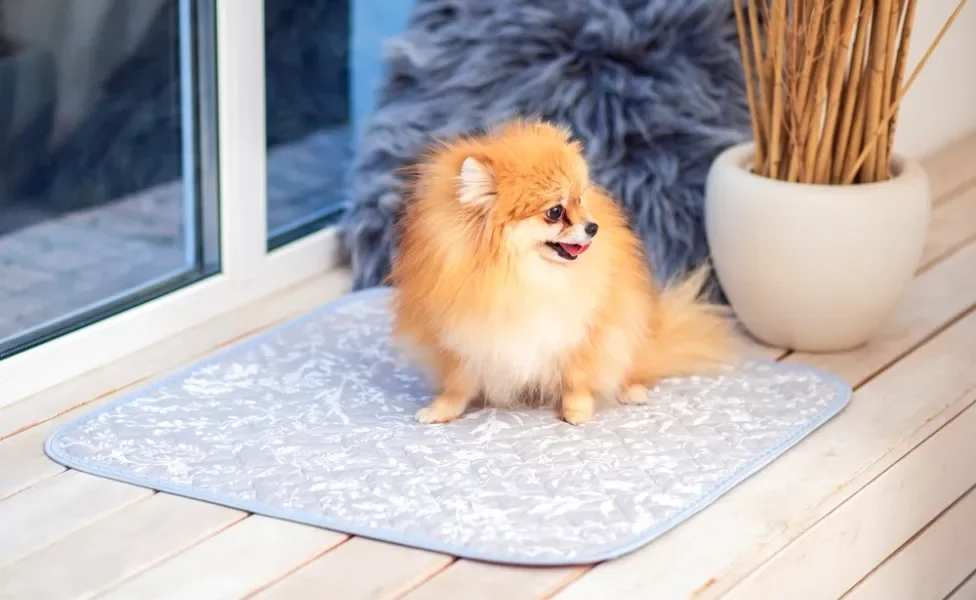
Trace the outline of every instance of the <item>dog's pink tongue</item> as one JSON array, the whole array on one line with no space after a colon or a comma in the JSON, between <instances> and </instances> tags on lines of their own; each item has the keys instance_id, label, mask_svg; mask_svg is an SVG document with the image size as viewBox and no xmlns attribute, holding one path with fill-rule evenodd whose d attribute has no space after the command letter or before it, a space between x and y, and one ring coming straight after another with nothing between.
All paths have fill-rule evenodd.
<instances>
[{"instance_id":1,"label":"dog's pink tongue","mask_svg":"<svg viewBox=\"0 0 976 600\"><path fill-rule=\"evenodd\" d=\"M560 244L565 251L572 256L577 256L581 254L589 248L590 244Z\"/></svg>"}]
</instances>

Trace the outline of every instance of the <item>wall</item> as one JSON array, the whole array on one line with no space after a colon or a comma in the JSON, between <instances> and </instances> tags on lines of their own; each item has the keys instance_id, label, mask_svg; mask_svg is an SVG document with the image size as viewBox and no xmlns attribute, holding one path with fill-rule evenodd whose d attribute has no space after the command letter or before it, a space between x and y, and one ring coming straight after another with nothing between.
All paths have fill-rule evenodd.
<instances>
[{"instance_id":1,"label":"wall","mask_svg":"<svg viewBox=\"0 0 976 600\"><path fill-rule=\"evenodd\" d=\"M897 151L917 157L927 155L947 143L976 131L976 2L968 2L925 66L903 101L897 126L895 145ZM908 77L960 0L919 0L916 23L906 76Z\"/></svg>"}]
</instances>

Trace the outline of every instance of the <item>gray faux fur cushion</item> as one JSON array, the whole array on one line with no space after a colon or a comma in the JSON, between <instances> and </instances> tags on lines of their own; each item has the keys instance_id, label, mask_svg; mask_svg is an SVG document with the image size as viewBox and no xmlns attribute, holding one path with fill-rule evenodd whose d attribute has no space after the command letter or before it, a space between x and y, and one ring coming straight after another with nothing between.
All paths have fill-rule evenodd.
<instances>
[{"instance_id":1,"label":"gray faux fur cushion","mask_svg":"<svg viewBox=\"0 0 976 600\"><path fill-rule=\"evenodd\" d=\"M703 186L710 163L723 148L748 138L749 125L732 3L727 0L418 0L406 31L388 47L386 71L377 108L367 123L357 159L352 203L341 224L343 248L353 268L355 289L383 284L396 246L395 232L404 180L397 170L417 159L434 139L477 132L499 121L518 116L541 117L568 125L585 144L594 178L627 206L660 279L674 277L704 262L708 253L703 223Z\"/></svg>"}]
</instances>

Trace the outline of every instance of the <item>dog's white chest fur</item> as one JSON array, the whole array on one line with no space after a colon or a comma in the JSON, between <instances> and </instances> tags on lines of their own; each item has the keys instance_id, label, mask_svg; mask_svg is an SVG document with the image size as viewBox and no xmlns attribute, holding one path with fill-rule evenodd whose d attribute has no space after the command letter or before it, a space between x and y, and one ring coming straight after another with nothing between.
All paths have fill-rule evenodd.
<instances>
[{"instance_id":1,"label":"dog's white chest fur","mask_svg":"<svg viewBox=\"0 0 976 600\"><path fill-rule=\"evenodd\" d=\"M552 389L560 384L561 368L565 356L586 339L589 319L590 303L565 295L569 291L546 289L522 289L516 300L495 316L461 324L446 332L444 343L462 358L467 373L485 393L489 402L496 405L505 405L517 400L518 393L528 388Z\"/></svg>"}]
</instances>

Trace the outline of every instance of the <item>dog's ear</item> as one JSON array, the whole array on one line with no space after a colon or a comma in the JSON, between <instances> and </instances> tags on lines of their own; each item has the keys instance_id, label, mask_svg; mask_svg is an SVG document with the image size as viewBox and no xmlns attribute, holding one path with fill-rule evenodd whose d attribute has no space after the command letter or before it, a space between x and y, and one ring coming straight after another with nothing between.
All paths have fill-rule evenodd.
<instances>
[{"instance_id":1,"label":"dog's ear","mask_svg":"<svg viewBox=\"0 0 976 600\"><path fill-rule=\"evenodd\" d=\"M483 162L477 158L470 156L463 161L458 179L459 180L458 199L461 204L475 206L487 206L494 200L496 194L494 177L490 168Z\"/></svg>"}]
</instances>

